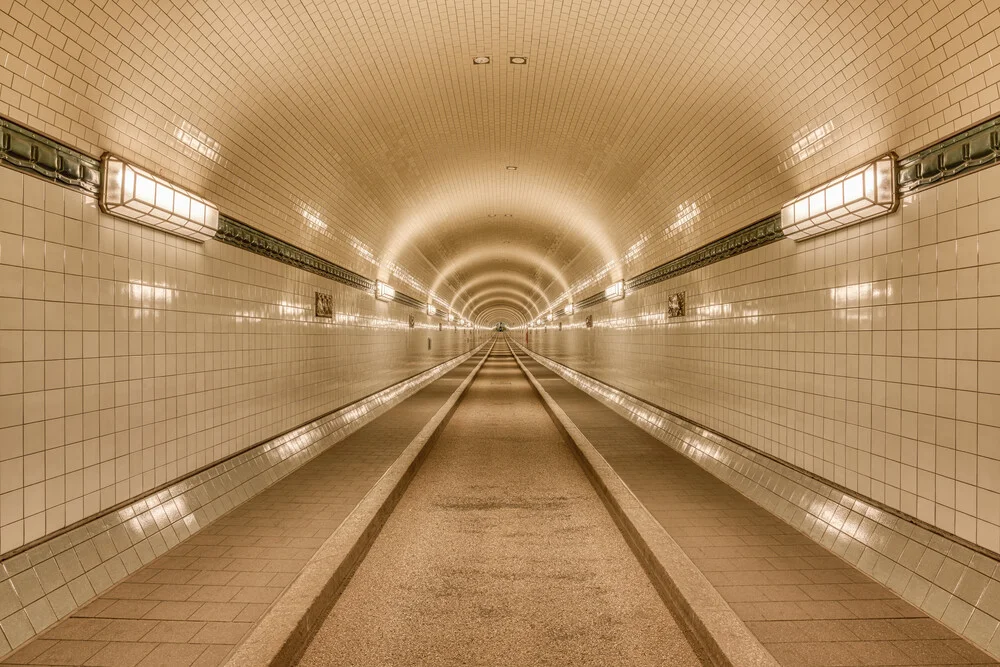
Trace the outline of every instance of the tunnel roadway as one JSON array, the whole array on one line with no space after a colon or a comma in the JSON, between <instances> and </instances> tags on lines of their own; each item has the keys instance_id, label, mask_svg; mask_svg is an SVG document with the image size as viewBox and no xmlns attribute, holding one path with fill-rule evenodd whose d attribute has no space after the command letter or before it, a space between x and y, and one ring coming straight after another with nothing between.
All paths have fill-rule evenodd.
<instances>
[{"instance_id":1,"label":"tunnel roadway","mask_svg":"<svg viewBox=\"0 0 1000 667\"><path fill-rule=\"evenodd\" d=\"M504 342L500 340L363 561L306 650L300 664L309 667L329 665L699 665L703 658L663 603Z\"/></svg>"}]
</instances>

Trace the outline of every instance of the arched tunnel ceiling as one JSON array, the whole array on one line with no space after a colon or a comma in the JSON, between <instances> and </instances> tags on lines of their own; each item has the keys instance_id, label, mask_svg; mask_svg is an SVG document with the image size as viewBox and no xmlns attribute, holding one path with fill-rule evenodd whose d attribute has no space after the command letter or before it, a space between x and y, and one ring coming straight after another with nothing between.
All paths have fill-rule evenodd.
<instances>
[{"instance_id":1,"label":"arched tunnel ceiling","mask_svg":"<svg viewBox=\"0 0 1000 667\"><path fill-rule=\"evenodd\" d=\"M606 282L647 269L777 210L784 199L890 148L904 154L974 121L965 102L979 94L972 76L982 55L950 37L952 25L971 23L984 3L946 2L677 0L673 2L568 0L532 3L509 0L342 1L260 0L111 0L101 3L37 0L12 6L5 24L36 49L7 59L15 85L34 101L3 110L15 119L94 153L113 150L217 201L224 212L366 275L380 277L418 297L432 291L447 303L458 293L458 310L492 288L506 287L541 309L578 289L593 292ZM527 65L509 64L509 56L525 56ZM472 64L482 54L493 58L488 65Z\"/></svg>"}]
</instances>

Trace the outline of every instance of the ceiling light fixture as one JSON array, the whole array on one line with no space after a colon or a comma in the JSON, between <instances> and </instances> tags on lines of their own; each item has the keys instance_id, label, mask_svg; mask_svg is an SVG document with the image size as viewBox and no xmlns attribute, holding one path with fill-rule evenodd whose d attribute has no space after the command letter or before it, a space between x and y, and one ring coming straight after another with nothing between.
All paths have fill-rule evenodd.
<instances>
[{"instance_id":1,"label":"ceiling light fixture","mask_svg":"<svg viewBox=\"0 0 1000 667\"><path fill-rule=\"evenodd\" d=\"M383 301L390 301L394 300L396 292L394 288L383 282L377 280L376 285L376 299Z\"/></svg>"},{"instance_id":2,"label":"ceiling light fixture","mask_svg":"<svg viewBox=\"0 0 1000 667\"><path fill-rule=\"evenodd\" d=\"M101 207L106 213L124 218L199 242L212 238L218 229L218 208L213 204L114 155L105 154L102 159L103 174L100 201Z\"/></svg>"},{"instance_id":3,"label":"ceiling light fixture","mask_svg":"<svg viewBox=\"0 0 1000 667\"><path fill-rule=\"evenodd\" d=\"M509 60L510 64L519 65L527 65L527 57L521 56L511 56Z\"/></svg>"},{"instance_id":4,"label":"ceiling light fixture","mask_svg":"<svg viewBox=\"0 0 1000 667\"><path fill-rule=\"evenodd\" d=\"M491 60L491 56L478 56L473 58L474 65L481 65L490 64Z\"/></svg>"},{"instance_id":5,"label":"ceiling light fixture","mask_svg":"<svg viewBox=\"0 0 1000 667\"><path fill-rule=\"evenodd\" d=\"M511 171L515 171L519 168L517 166L511 165L507 165L506 168L506 170Z\"/></svg>"},{"instance_id":6,"label":"ceiling light fixture","mask_svg":"<svg viewBox=\"0 0 1000 667\"><path fill-rule=\"evenodd\" d=\"M624 288L624 280L620 280L607 287L604 293L607 300L612 301L623 299L625 295Z\"/></svg>"},{"instance_id":7,"label":"ceiling light fixture","mask_svg":"<svg viewBox=\"0 0 1000 667\"><path fill-rule=\"evenodd\" d=\"M817 187L785 204L781 211L781 223L784 234L791 239L800 240L823 234L894 211L898 204L896 181L896 155L889 153L842 176Z\"/></svg>"}]
</instances>

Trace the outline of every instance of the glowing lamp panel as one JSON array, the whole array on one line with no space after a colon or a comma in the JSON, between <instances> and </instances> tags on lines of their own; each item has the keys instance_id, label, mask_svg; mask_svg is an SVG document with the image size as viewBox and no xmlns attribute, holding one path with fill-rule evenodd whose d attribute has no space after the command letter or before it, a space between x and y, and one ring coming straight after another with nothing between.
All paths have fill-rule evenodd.
<instances>
[{"instance_id":1,"label":"glowing lamp panel","mask_svg":"<svg viewBox=\"0 0 1000 667\"><path fill-rule=\"evenodd\" d=\"M199 242L212 238L218 229L218 208L213 204L195 195L117 157L109 155L103 159L104 176L102 180L101 205L106 213L120 217Z\"/></svg>"},{"instance_id":2,"label":"glowing lamp panel","mask_svg":"<svg viewBox=\"0 0 1000 667\"><path fill-rule=\"evenodd\" d=\"M896 208L898 200L896 184L895 156L889 154L806 193L784 205L781 211L781 223L784 234L789 238L800 240L820 235L892 212Z\"/></svg>"},{"instance_id":3,"label":"glowing lamp panel","mask_svg":"<svg viewBox=\"0 0 1000 667\"><path fill-rule=\"evenodd\" d=\"M396 292L394 288L380 281L376 283L376 299L383 301L393 301L395 298Z\"/></svg>"},{"instance_id":4,"label":"glowing lamp panel","mask_svg":"<svg viewBox=\"0 0 1000 667\"><path fill-rule=\"evenodd\" d=\"M613 301L623 299L625 295L624 285L624 281L618 281L606 288L604 293L606 300Z\"/></svg>"}]
</instances>

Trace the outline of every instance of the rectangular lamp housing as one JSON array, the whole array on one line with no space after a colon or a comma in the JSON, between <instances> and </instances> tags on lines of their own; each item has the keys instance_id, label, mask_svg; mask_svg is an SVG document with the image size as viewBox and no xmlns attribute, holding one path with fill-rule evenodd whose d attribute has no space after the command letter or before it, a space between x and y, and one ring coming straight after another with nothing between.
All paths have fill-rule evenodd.
<instances>
[{"instance_id":1,"label":"rectangular lamp housing","mask_svg":"<svg viewBox=\"0 0 1000 667\"><path fill-rule=\"evenodd\" d=\"M383 282L377 280L376 285L376 299L383 301L393 301L396 293L394 288Z\"/></svg>"},{"instance_id":2,"label":"rectangular lamp housing","mask_svg":"<svg viewBox=\"0 0 1000 667\"><path fill-rule=\"evenodd\" d=\"M605 289L604 295L607 300L612 301L623 299L625 295L624 286L624 280L619 280Z\"/></svg>"},{"instance_id":3,"label":"rectangular lamp housing","mask_svg":"<svg viewBox=\"0 0 1000 667\"><path fill-rule=\"evenodd\" d=\"M781 211L781 224L784 235L798 241L827 233L892 212L898 206L898 189L896 183L896 156L890 153L810 191L785 204Z\"/></svg>"},{"instance_id":4,"label":"rectangular lamp housing","mask_svg":"<svg viewBox=\"0 0 1000 667\"><path fill-rule=\"evenodd\" d=\"M100 197L101 208L107 213L199 242L214 237L219 225L219 212L217 206L147 171L111 154L106 154L102 159L103 174Z\"/></svg>"}]
</instances>

